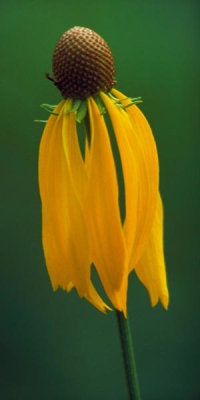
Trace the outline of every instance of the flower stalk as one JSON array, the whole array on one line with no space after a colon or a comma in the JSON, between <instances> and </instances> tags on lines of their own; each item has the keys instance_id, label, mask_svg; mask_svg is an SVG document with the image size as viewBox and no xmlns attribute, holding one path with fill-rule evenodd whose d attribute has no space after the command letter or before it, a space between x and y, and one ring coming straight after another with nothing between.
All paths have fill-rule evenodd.
<instances>
[{"instance_id":1,"label":"flower stalk","mask_svg":"<svg viewBox=\"0 0 200 400\"><path fill-rule=\"evenodd\" d=\"M128 316L127 319L121 311L115 310L116 312L117 323L118 327L121 347L123 357L125 373L126 377L128 392L129 396L129 400L141 400L140 391L137 373L135 360L132 341L131 333L129 323Z\"/></svg>"}]
</instances>

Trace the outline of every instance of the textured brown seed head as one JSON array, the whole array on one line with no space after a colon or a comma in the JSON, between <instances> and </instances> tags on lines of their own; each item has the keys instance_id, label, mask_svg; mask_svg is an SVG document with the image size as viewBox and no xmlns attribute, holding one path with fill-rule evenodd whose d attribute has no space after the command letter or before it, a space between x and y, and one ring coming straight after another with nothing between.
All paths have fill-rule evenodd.
<instances>
[{"instance_id":1,"label":"textured brown seed head","mask_svg":"<svg viewBox=\"0 0 200 400\"><path fill-rule=\"evenodd\" d=\"M85 98L101 91L107 92L115 85L114 70L114 63L111 51L105 41L96 32L84 27L73 27L62 35L57 44L53 56L53 64L54 82L61 92L62 96L65 98Z\"/></svg>"}]
</instances>

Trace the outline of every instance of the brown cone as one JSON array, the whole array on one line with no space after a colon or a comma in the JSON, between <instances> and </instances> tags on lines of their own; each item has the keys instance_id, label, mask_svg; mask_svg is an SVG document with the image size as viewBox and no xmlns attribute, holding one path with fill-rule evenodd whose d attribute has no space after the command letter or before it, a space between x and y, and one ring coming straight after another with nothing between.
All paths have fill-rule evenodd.
<instances>
[{"instance_id":1,"label":"brown cone","mask_svg":"<svg viewBox=\"0 0 200 400\"><path fill-rule=\"evenodd\" d=\"M54 82L61 92L62 96L65 98L85 98L101 91L107 92L115 85L114 72L114 64L112 54L106 42L96 33L88 28L80 27L73 27L62 35L57 44L53 56L53 64Z\"/></svg>"}]
</instances>

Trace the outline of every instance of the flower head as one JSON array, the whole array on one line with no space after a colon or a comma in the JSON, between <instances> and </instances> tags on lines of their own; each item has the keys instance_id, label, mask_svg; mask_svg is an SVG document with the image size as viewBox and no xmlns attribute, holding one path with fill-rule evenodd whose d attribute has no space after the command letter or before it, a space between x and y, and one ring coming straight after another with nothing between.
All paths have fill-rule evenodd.
<instances>
[{"instance_id":1,"label":"flower head","mask_svg":"<svg viewBox=\"0 0 200 400\"><path fill-rule=\"evenodd\" d=\"M60 287L68 291L75 287L80 297L84 297L100 310L104 312L108 307L97 293L91 280L91 265L94 264L106 293L115 308L126 313L128 278L129 274L133 269L148 291L153 305L160 299L164 307L168 307L168 294L163 249L163 216L162 203L159 191L159 170L156 146L149 124L140 110L135 104L139 99L129 99L118 91L113 89L115 83L113 58L110 49L103 39L94 32L86 28L75 27L63 34L56 47L53 57L54 78L49 77L60 90L64 98L58 105L50 107L51 115L45 127L40 146L39 159L39 184L42 203L42 233L45 258L49 274L54 290ZM125 217L121 218L119 202L119 187L115 161L110 138L104 117L105 109L109 115L112 125L120 157L123 176L125 197ZM77 131L78 122L84 122L86 129L84 152L81 151Z\"/></svg>"}]
</instances>

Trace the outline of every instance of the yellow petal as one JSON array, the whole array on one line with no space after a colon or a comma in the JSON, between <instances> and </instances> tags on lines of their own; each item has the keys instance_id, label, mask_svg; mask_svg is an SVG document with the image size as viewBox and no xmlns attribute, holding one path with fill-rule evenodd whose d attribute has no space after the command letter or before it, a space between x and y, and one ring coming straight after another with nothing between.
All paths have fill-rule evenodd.
<instances>
[{"instance_id":1,"label":"yellow petal","mask_svg":"<svg viewBox=\"0 0 200 400\"><path fill-rule=\"evenodd\" d=\"M56 238L53 230L53 226L48 216L47 209L42 200L42 234L44 239L43 244L48 240L48 246L44 248L45 254L45 258L47 263L47 267L53 288L55 291L59 285L66 290L70 285L71 278L67 270L64 271L62 267L63 262L56 242ZM46 190L47 182L45 177L47 173L47 164L49 157L51 147L52 148L51 144L52 138L54 134L56 122L58 117L51 115L49 118L44 130L41 140L39 154L39 184L40 190L41 200L44 198L43 194ZM62 109L64 104L64 100L59 103L54 112L60 113L61 109ZM51 251L49 252L49 248Z\"/></svg>"},{"instance_id":2,"label":"yellow petal","mask_svg":"<svg viewBox=\"0 0 200 400\"><path fill-rule=\"evenodd\" d=\"M139 156L137 140L135 143L133 148L132 143L129 138L133 135L132 128L127 113L121 109L117 108L115 104L109 99L107 95L101 93L101 96L109 113L115 134L117 142L121 160L124 180L125 194L126 217L125 220L125 235L129 257L132 252L133 245L135 240L135 236L137 224L138 212L138 187L139 183L138 181L139 177L138 172Z\"/></svg>"},{"instance_id":3,"label":"yellow petal","mask_svg":"<svg viewBox=\"0 0 200 400\"><path fill-rule=\"evenodd\" d=\"M42 148L46 149L48 155L48 153L49 147L57 119L58 119L60 115L58 116L51 114L45 126L40 143L39 156L40 158L40 153ZM55 112L59 114L62 109L64 104L64 100L62 100L57 106L54 111ZM46 169L46 165L42 163L41 165L40 161L39 159L39 170L40 168L39 175L39 180L40 178L40 172L43 173L43 168ZM42 189L43 189L43 185L46 186L46 182L43 180L40 182L39 183Z\"/></svg>"},{"instance_id":4,"label":"yellow petal","mask_svg":"<svg viewBox=\"0 0 200 400\"><path fill-rule=\"evenodd\" d=\"M131 270L134 268L141 255L148 238L152 225L155 213L157 200L159 179L159 171L158 158L156 146L151 129L145 117L136 105L126 108L126 112L132 126L132 130L127 129L127 134L130 145L133 150L138 167L139 194L138 199L137 220L136 237L133 245L129 268ZM112 90L113 94L120 99L125 97L123 94L116 90ZM129 104L131 100L123 101L124 105Z\"/></svg>"},{"instance_id":5,"label":"yellow petal","mask_svg":"<svg viewBox=\"0 0 200 400\"><path fill-rule=\"evenodd\" d=\"M67 118L63 117L63 127L62 132L63 144L63 148L65 155L66 161L68 165L68 169L71 177L71 181L73 185L77 195L82 204L84 198L87 185L87 178L85 165L82 157L80 149L78 140L78 136L76 127L75 114L73 113L69 113ZM69 109L71 104L66 102L65 109Z\"/></svg>"},{"instance_id":6,"label":"yellow petal","mask_svg":"<svg viewBox=\"0 0 200 400\"><path fill-rule=\"evenodd\" d=\"M121 224L119 207L118 202L118 187L115 166L111 147L107 130L103 118L100 114L96 104L91 97L88 101L91 130L91 144L88 165L88 191L86 199L86 210L92 249L92 258L106 292L114 307L125 312L126 306L126 294L127 290L123 290L123 287L127 287L127 257L123 232Z\"/></svg>"},{"instance_id":7,"label":"yellow petal","mask_svg":"<svg viewBox=\"0 0 200 400\"><path fill-rule=\"evenodd\" d=\"M87 295L84 296L89 302L102 312L105 313L106 311L106 309L111 310L113 310L108 306L106 304L101 298L98 294L94 287L91 283L88 289L88 291Z\"/></svg>"},{"instance_id":8,"label":"yellow petal","mask_svg":"<svg viewBox=\"0 0 200 400\"><path fill-rule=\"evenodd\" d=\"M162 201L160 195L158 197L157 207L155 215L151 232L143 253L141 258L135 267L135 271L137 275L148 291L151 299L152 306L156 305L159 299L160 299L165 309L168 309L169 295L167 285L165 265L163 247L163 212Z\"/></svg>"},{"instance_id":9,"label":"yellow petal","mask_svg":"<svg viewBox=\"0 0 200 400\"><path fill-rule=\"evenodd\" d=\"M65 113L62 105L59 117L56 117L53 125L49 130L48 123L44 132L40 147L39 160L39 184L42 203L43 229L43 244L47 267L54 289L59 285L64 288L68 289L72 283L75 286L80 296L86 295L90 283L90 254L87 229L77 192L73 181L71 172L75 167L73 163L69 167L69 155L64 147L63 139L66 135L70 135L72 141L75 140L76 133L74 129L73 116ZM63 119L67 119L64 124ZM66 102L66 105L70 104Z\"/></svg>"}]
</instances>

